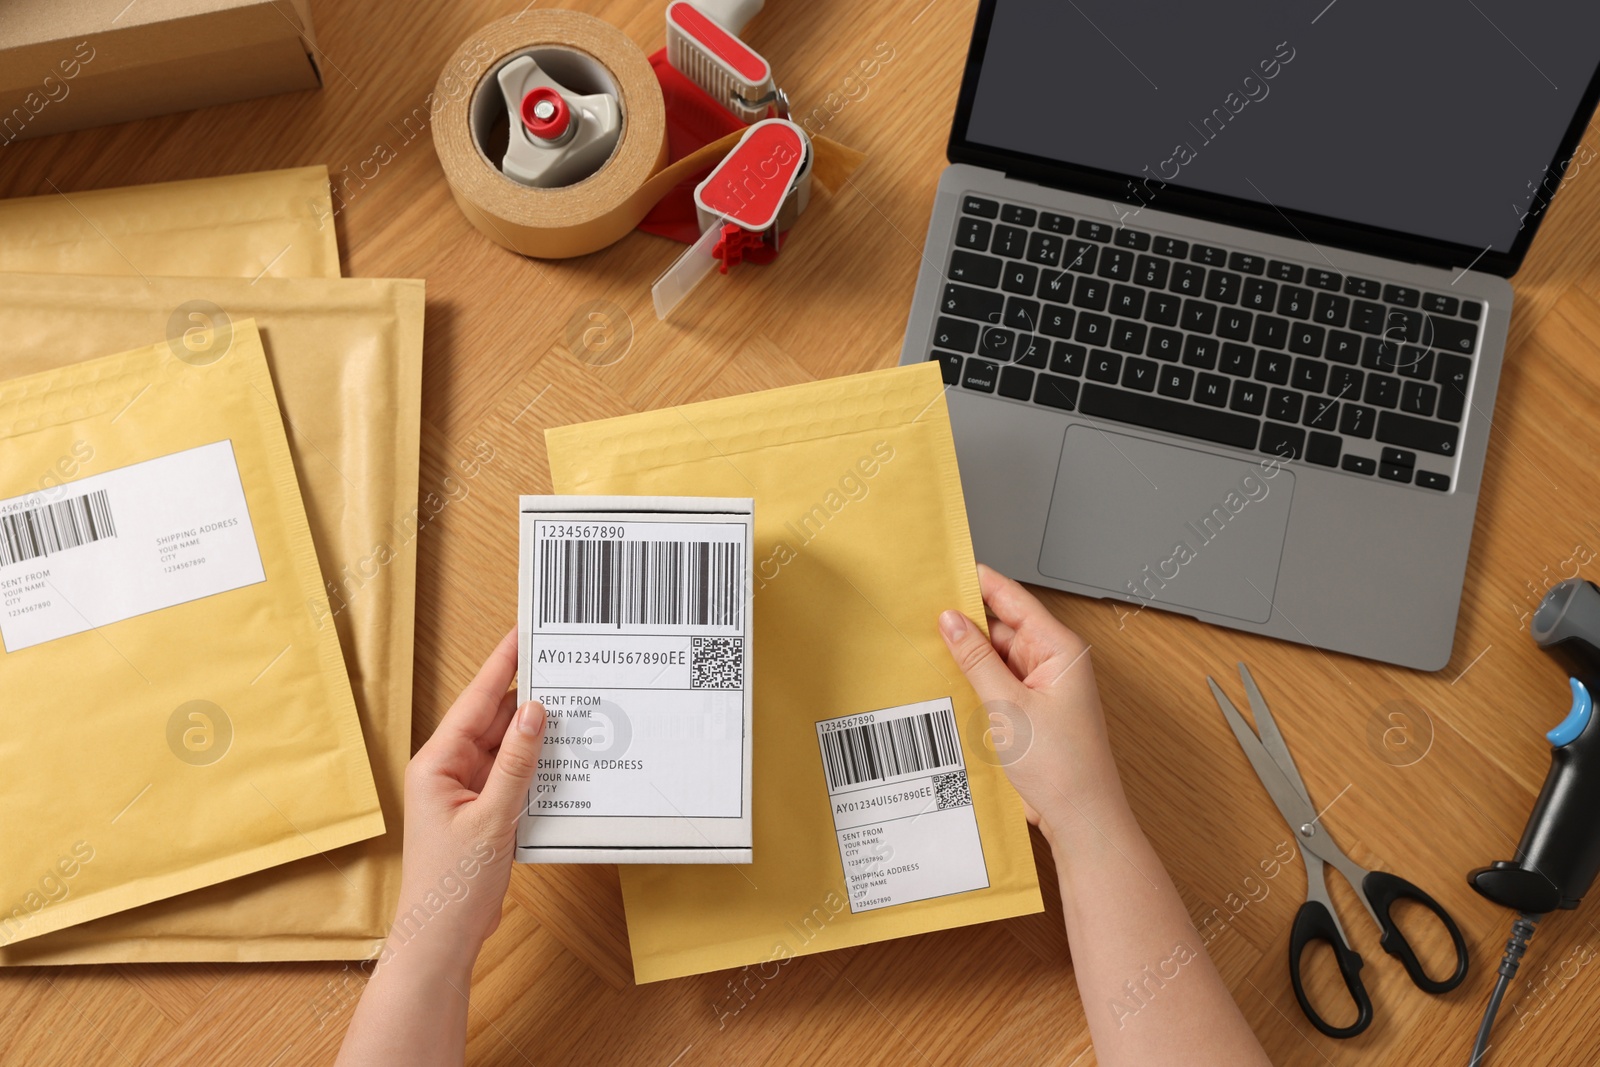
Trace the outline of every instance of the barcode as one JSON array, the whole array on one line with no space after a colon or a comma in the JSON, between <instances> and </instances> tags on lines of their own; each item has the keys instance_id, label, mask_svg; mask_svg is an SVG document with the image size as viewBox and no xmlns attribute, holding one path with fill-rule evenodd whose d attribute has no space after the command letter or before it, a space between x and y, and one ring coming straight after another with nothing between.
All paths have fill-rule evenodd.
<instances>
[{"instance_id":1,"label":"barcode","mask_svg":"<svg viewBox=\"0 0 1600 1067\"><path fill-rule=\"evenodd\" d=\"M742 544L737 542L635 541L551 539L541 542L541 585L540 618L543 624L576 624L739 627L743 595Z\"/></svg>"},{"instance_id":2,"label":"barcode","mask_svg":"<svg viewBox=\"0 0 1600 1067\"><path fill-rule=\"evenodd\" d=\"M960 763L960 753L952 711L942 708L935 712L919 714L882 722L870 723L820 735L830 791L856 784L887 779L905 773L939 768Z\"/></svg>"},{"instance_id":3,"label":"barcode","mask_svg":"<svg viewBox=\"0 0 1600 1067\"><path fill-rule=\"evenodd\" d=\"M28 510L0 516L0 566L34 559L117 535L106 490L98 490L85 495Z\"/></svg>"}]
</instances>

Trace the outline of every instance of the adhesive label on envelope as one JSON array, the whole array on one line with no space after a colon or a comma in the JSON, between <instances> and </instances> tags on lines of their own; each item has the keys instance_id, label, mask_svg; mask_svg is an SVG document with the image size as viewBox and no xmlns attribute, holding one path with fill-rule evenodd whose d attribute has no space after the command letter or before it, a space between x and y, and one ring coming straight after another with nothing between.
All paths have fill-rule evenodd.
<instances>
[{"instance_id":1,"label":"adhesive label on envelope","mask_svg":"<svg viewBox=\"0 0 1600 1067\"><path fill-rule=\"evenodd\" d=\"M599 521L533 518L527 688L547 708L548 726L526 812L539 816L605 816L667 819L744 817L745 673L749 627L745 552L749 522L620 516Z\"/></svg>"},{"instance_id":2,"label":"adhesive label on envelope","mask_svg":"<svg viewBox=\"0 0 1600 1067\"><path fill-rule=\"evenodd\" d=\"M222 440L0 502L0 639L9 653L158 610L262 582L265 576L231 441Z\"/></svg>"},{"instance_id":3,"label":"adhesive label on envelope","mask_svg":"<svg viewBox=\"0 0 1600 1067\"><path fill-rule=\"evenodd\" d=\"M816 726L851 912L856 913L987 888L989 881L951 700L944 698L889 709L821 721Z\"/></svg>"}]
</instances>

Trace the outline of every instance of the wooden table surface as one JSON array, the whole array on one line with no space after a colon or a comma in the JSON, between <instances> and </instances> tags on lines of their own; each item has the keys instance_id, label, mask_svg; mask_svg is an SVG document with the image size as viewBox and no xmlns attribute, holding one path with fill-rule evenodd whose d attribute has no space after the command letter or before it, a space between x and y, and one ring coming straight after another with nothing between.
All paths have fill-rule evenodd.
<instances>
[{"instance_id":1,"label":"wooden table surface","mask_svg":"<svg viewBox=\"0 0 1600 1067\"><path fill-rule=\"evenodd\" d=\"M1465 871L1511 853L1549 762L1543 734L1567 709L1562 671L1528 639L1527 618L1546 586L1572 573L1600 576L1600 465L1600 175L1572 173L1522 271L1453 657L1444 672L1424 674L1223 630L1150 610L1131 617L1111 603L1046 592L1049 608L1091 642L1117 756L1135 811L1161 854L1235 997L1276 1063L1464 1063L1512 917L1468 890ZM544 428L892 365L896 361L975 6L973 0L777 1L745 34L775 64L800 116L868 158L837 196L817 196L777 267L743 269L692 296L679 321L656 322L648 288L681 247L641 234L582 260L537 264L490 244L455 209L428 136L404 141L400 122L420 106L455 45L514 6L475 0L407 5L348 0L316 4L324 89L20 143L0 149L0 195L31 195L326 162L344 188L338 231L346 274L427 279L422 492L432 492L483 441L496 456L420 537L414 738L419 744L515 614L515 493L549 491ZM1093 1064L1084 1015L1112 1008L1079 1002L1047 852L1035 837L1049 909L1039 916L797 959L770 980L730 971L635 988L614 867L520 868L475 976L468 1059L472 1064L967 1063ZM7 1064L278 1064L330 1062L361 986L345 964L50 968L0 974L0 1060ZM1339 878L1330 879L1378 1012L1368 1033L1342 1043L1315 1033L1296 1007L1284 962L1290 921L1305 892L1300 863L1262 870L1288 833L1210 700L1203 677L1228 675L1239 658L1253 665L1334 836L1358 862L1397 870L1433 893L1460 921L1474 965L1462 988L1435 999L1412 988ZM1594 901L1544 922L1501 1017L1493 1064L1592 1063L1599 1059L1600 929ZM568 323L601 300L623 310L607 324L626 355L602 367L567 348ZM606 18L650 51L663 43L662 0L568 3ZM1447 165L1417 188L1450 179Z\"/></svg>"}]
</instances>

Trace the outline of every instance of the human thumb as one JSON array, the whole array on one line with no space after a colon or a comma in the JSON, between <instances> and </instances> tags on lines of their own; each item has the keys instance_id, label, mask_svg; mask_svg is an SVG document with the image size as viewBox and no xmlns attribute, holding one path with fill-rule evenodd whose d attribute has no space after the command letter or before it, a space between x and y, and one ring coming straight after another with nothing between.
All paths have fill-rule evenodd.
<instances>
[{"instance_id":1,"label":"human thumb","mask_svg":"<svg viewBox=\"0 0 1600 1067\"><path fill-rule=\"evenodd\" d=\"M494 763L480 795L479 803L484 803L497 825L511 826L524 809L527 792L536 771L546 725L546 712L541 703L534 701L521 706L508 723Z\"/></svg>"},{"instance_id":2,"label":"human thumb","mask_svg":"<svg viewBox=\"0 0 1600 1067\"><path fill-rule=\"evenodd\" d=\"M940 631L955 662L984 703L1002 700L1017 701L1022 684L1003 661L985 634L962 613L952 610L941 613L939 621Z\"/></svg>"}]
</instances>

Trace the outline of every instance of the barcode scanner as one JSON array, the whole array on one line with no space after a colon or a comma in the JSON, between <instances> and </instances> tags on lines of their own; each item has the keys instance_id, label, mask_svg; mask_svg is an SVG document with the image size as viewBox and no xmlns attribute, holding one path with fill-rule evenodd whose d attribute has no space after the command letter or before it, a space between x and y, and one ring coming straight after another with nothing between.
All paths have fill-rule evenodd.
<instances>
[{"instance_id":1,"label":"barcode scanner","mask_svg":"<svg viewBox=\"0 0 1600 1067\"><path fill-rule=\"evenodd\" d=\"M1550 768L1517 848L1515 860L1503 860L1472 871L1468 877L1473 888L1488 899L1519 912L1541 915L1556 909L1575 909L1600 871L1600 724L1595 723L1593 693L1600 690L1600 590L1593 583L1575 578L1561 582L1549 591L1532 617L1530 628L1534 641L1564 664L1570 676L1571 707L1565 719L1546 735L1552 746Z\"/></svg>"}]
</instances>

